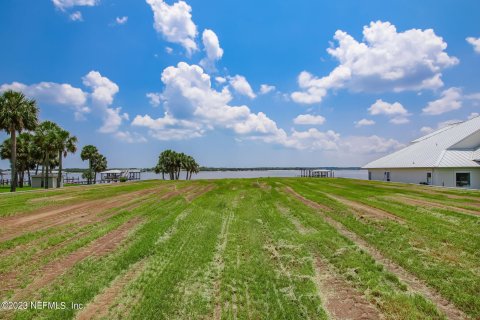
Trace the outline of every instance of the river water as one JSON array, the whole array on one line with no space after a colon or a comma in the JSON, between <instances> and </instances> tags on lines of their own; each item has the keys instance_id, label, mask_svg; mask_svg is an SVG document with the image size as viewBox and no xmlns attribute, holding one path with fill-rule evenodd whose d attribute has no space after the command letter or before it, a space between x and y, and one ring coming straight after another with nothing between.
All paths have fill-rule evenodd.
<instances>
[{"instance_id":1,"label":"river water","mask_svg":"<svg viewBox=\"0 0 480 320\"><path fill-rule=\"evenodd\" d=\"M196 175L192 175L192 180L207 179L241 178L251 178L274 177L296 177L300 175L300 170L247 170L245 171L202 171ZM367 180L368 178L368 172L365 170L334 170L335 177L349 178ZM141 180L162 179L162 175L151 172L141 172ZM81 173L67 173L67 177L77 179L79 176L82 181ZM181 172L180 179L185 179L185 172ZM4 175L4 178L10 179L9 175ZM100 175L97 175L97 179L100 179Z\"/></svg>"}]
</instances>

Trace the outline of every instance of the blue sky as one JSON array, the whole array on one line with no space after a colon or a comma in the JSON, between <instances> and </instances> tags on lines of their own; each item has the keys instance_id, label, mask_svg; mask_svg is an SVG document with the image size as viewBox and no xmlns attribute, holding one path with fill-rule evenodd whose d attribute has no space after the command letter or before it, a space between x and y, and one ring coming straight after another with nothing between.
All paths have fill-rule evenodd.
<instances>
[{"instance_id":1,"label":"blue sky","mask_svg":"<svg viewBox=\"0 0 480 320\"><path fill-rule=\"evenodd\" d=\"M6 44L0 51L0 90L17 89L37 100L41 110L41 120L54 120L79 138L79 146L94 144L106 155L112 167L152 167L162 149L171 148L191 154L204 166L358 166L401 147L417 137L426 134L450 121L468 119L480 112L480 30L478 22L479 1L286 1L140 0L44 0L40 1L6 0L0 12L0 35ZM66 159L66 165L71 167L86 166L79 158L79 153ZM2 160L0 167L7 168L9 164Z\"/></svg>"}]
</instances>

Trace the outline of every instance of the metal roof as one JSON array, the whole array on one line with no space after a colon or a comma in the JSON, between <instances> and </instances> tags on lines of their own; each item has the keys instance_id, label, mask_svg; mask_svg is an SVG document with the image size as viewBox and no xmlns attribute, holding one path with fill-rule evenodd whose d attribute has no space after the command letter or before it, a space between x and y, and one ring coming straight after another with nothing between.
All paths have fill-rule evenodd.
<instances>
[{"instance_id":1,"label":"metal roof","mask_svg":"<svg viewBox=\"0 0 480 320\"><path fill-rule=\"evenodd\" d=\"M467 121L450 125L447 127L415 140L408 146L398 151L367 164L362 168L418 168L441 167L480 167L480 116ZM466 149L461 147L467 145L473 148Z\"/></svg>"}]
</instances>

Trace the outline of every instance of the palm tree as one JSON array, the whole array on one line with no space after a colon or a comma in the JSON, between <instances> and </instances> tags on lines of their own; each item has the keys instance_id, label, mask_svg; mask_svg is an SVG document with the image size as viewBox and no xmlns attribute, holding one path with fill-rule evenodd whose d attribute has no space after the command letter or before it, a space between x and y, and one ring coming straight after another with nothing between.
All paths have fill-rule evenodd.
<instances>
[{"instance_id":1,"label":"palm tree","mask_svg":"<svg viewBox=\"0 0 480 320\"><path fill-rule=\"evenodd\" d=\"M43 121L38 127L35 133L35 142L41 149L43 154L42 177L43 175L42 183L44 188L47 189L49 188L49 170L52 166L52 159L54 162L57 155L56 144L57 132L62 129L55 123L51 121Z\"/></svg>"},{"instance_id":2,"label":"palm tree","mask_svg":"<svg viewBox=\"0 0 480 320\"><path fill-rule=\"evenodd\" d=\"M88 146L84 146L81 153L81 157L82 161L84 161L88 160L89 162L89 170L88 175L84 175L87 177L88 183L90 185L93 177L93 161L97 154L98 156L98 150L95 146L91 145L86 145Z\"/></svg>"},{"instance_id":3,"label":"palm tree","mask_svg":"<svg viewBox=\"0 0 480 320\"><path fill-rule=\"evenodd\" d=\"M16 133L20 133L24 130L34 130L38 123L38 116L39 110L36 104L35 100L28 99L23 93L10 90L4 92L0 98L0 129L6 131L11 137L11 178L12 178L10 191L15 193L17 184L16 159L17 138Z\"/></svg>"},{"instance_id":4,"label":"palm tree","mask_svg":"<svg viewBox=\"0 0 480 320\"><path fill-rule=\"evenodd\" d=\"M92 162L92 167L94 175L94 184L96 181L96 176L98 172L105 171L107 168L107 161L106 157L98 153L97 153L93 159Z\"/></svg>"},{"instance_id":5,"label":"palm tree","mask_svg":"<svg viewBox=\"0 0 480 320\"><path fill-rule=\"evenodd\" d=\"M63 157L66 157L70 153L74 153L78 150L76 145L78 141L77 137L71 136L69 132L65 130L61 129L56 132L56 148L58 152L59 164L59 170L57 178L57 188L59 188L61 183L62 176L63 162Z\"/></svg>"}]
</instances>

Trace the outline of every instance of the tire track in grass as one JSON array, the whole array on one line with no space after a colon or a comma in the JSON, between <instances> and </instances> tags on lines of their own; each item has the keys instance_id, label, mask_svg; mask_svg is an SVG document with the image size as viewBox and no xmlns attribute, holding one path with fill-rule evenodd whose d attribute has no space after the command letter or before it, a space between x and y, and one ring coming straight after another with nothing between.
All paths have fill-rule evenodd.
<instances>
[{"instance_id":1,"label":"tire track in grass","mask_svg":"<svg viewBox=\"0 0 480 320\"><path fill-rule=\"evenodd\" d=\"M428 201L409 196L403 195L397 195L394 197L385 197L389 200L398 201L396 202L405 203L409 205L426 207L447 210L461 213L473 216L479 217L480 215L479 211L470 210L455 206L449 205L444 204L436 202L430 199Z\"/></svg>"},{"instance_id":2,"label":"tire track in grass","mask_svg":"<svg viewBox=\"0 0 480 320\"><path fill-rule=\"evenodd\" d=\"M152 203L152 199L144 202L145 198L140 198L137 202L122 208L119 212L115 211L98 217L99 218L92 221L96 224L91 228L77 234L53 246L48 246L43 250L32 256L28 263L23 263L11 271L6 273L0 274L0 279L2 282L2 288L0 288L0 292L5 292L17 289L21 286L21 278L29 277L35 274L38 274L39 270L42 270L53 263L69 257L65 255L70 253L70 256L75 254L68 252L71 250L69 246L75 250L82 250L85 248L75 248L75 242L83 239L90 236L99 229L108 227L109 219L116 215L133 210L141 205ZM95 242L99 240L94 237L91 241ZM47 261L52 258L56 260L50 262Z\"/></svg>"},{"instance_id":3,"label":"tire track in grass","mask_svg":"<svg viewBox=\"0 0 480 320\"><path fill-rule=\"evenodd\" d=\"M352 241L360 248L372 256L375 260L386 268L390 272L398 276L400 280L407 284L411 292L418 292L434 303L436 307L450 319L467 319L466 315L452 303L446 299L433 289L427 286L424 282L395 263L386 257L379 251L356 234L350 231L345 226L323 213L325 205L320 205L315 202L308 199L297 193L292 189L286 191L294 194L294 196L308 206L317 210L325 221L336 229L339 233Z\"/></svg>"},{"instance_id":4,"label":"tire track in grass","mask_svg":"<svg viewBox=\"0 0 480 320\"><path fill-rule=\"evenodd\" d=\"M359 292L356 290L338 274L334 270L324 258L316 257L312 262L315 273L313 280L316 285L318 294L322 302L323 307L331 319L384 319L383 315ZM312 234L315 230L305 226L289 212L289 209L277 203L277 207L282 214L293 224L299 233L303 235L308 234Z\"/></svg>"},{"instance_id":5,"label":"tire track in grass","mask_svg":"<svg viewBox=\"0 0 480 320\"><path fill-rule=\"evenodd\" d=\"M366 320L375 319L385 319L372 304L366 300L364 296L353 288L349 283L342 279L324 259L318 257L315 262L315 278L318 291L324 307L331 319L362 319Z\"/></svg>"},{"instance_id":6,"label":"tire track in grass","mask_svg":"<svg viewBox=\"0 0 480 320\"><path fill-rule=\"evenodd\" d=\"M12 301L21 301L21 300L32 296L35 292L44 287L66 272L77 263L88 257L100 257L113 251L121 245L128 235L142 220L142 218L137 216L129 220L116 229L99 238L89 245L79 250L60 260L53 261L45 266L38 272L40 276L24 289L17 291L12 298Z\"/></svg>"},{"instance_id":7,"label":"tire track in grass","mask_svg":"<svg viewBox=\"0 0 480 320\"><path fill-rule=\"evenodd\" d=\"M147 263L146 259L144 259L134 264L124 273L120 275L113 281L111 285L95 297L95 299L76 315L75 319L79 320L100 319L107 316L110 308L115 300L130 282L134 281L145 269Z\"/></svg>"},{"instance_id":8,"label":"tire track in grass","mask_svg":"<svg viewBox=\"0 0 480 320\"><path fill-rule=\"evenodd\" d=\"M12 239L21 235L27 232L37 231L72 223L84 221L96 216L100 213L113 208L122 208L138 201L138 197L145 195L154 194L159 191L158 189L150 190L149 189L113 197L106 200L101 200L89 201L85 203L76 204L52 210L42 210L41 212L15 216L0 219L0 223L3 227L0 237L0 242Z\"/></svg>"}]
</instances>

